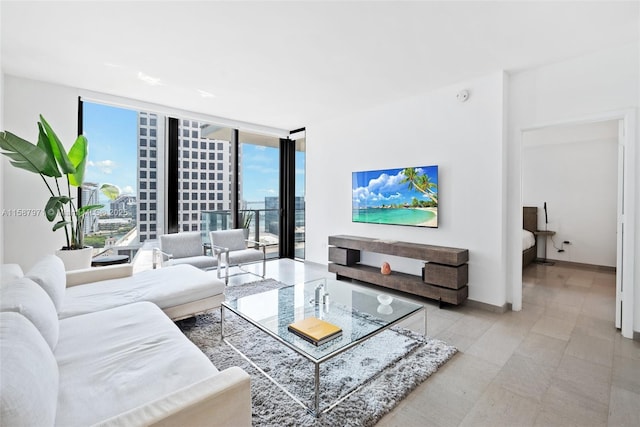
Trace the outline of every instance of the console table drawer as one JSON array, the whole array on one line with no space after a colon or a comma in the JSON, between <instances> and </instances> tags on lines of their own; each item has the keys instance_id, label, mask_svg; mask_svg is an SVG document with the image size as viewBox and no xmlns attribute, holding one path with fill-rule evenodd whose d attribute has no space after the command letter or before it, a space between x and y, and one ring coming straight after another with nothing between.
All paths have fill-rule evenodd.
<instances>
[{"instance_id":1,"label":"console table drawer","mask_svg":"<svg viewBox=\"0 0 640 427\"><path fill-rule=\"evenodd\" d=\"M459 289L468 284L468 264L464 264L459 266L451 266L428 262L422 269L422 280L426 283L441 286L452 289Z\"/></svg>"}]
</instances>

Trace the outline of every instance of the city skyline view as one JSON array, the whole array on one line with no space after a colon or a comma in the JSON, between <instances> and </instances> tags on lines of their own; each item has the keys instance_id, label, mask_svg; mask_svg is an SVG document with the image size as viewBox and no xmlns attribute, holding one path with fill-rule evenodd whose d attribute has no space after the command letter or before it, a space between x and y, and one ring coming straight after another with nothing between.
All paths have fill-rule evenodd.
<instances>
[{"instance_id":1,"label":"city skyline view","mask_svg":"<svg viewBox=\"0 0 640 427\"><path fill-rule=\"evenodd\" d=\"M89 141L89 159L86 170L85 181L100 185L107 183L119 186L122 195L136 195L137 185L137 177L136 168L138 156L138 111L89 102L83 102L83 133ZM251 144L242 144L242 199L252 204L264 203L264 197L277 197L279 193L279 149ZM296 196L304 196L304 183L305 157L303 152L296 152ZM100 192L100 201L108 209L109 200Z\"/></svg>"}]
</instances>

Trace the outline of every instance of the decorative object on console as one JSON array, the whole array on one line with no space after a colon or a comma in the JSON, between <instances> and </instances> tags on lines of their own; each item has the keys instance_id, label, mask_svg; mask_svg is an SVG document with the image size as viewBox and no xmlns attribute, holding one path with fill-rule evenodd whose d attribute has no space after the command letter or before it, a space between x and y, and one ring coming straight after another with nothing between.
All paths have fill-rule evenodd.
<instances>
[{"instance_id":1,"label":"decorative object on console","mask_svg":"<svg viewBox=\"0 0 640 427\"><path fill-rule=\"evenodd\" d=\"M389 263L388 262L384 262L381 267L381 274L386 275L392 274L391 273L391 268Z\"/></svg>"},{"instance_id":2,"label":"decorative object on console","mask_svg":"<svg viewBox=\"0 0 640 427\"><path fill-rule=\"evenodd\" d=\"M421 166L401 169L392 169L356 172L352 173L352 222L417 226L438 228L438 166Z\"/></svg>"},{"instance_id":3,"label":"decorative object on console","mask_svg":"<svg viewBox=\"0 0 640 427\"><path fill-rule=\"evenodd\" d=\"M78 136L68 152L56 134L41 114L38 123L39 132L38 143L34 144L6 131L0 133L0 147L4 155L11 159L11 164L18 168L40 175L47 188L50 196L44 207L44 212L48 221L55 222L52 230L65 229L66 246L61 249L67 251L84 249L84 218L87 213L94 210L101 209L104 205L90 205L79 207L74 203L74 197L71 193L71 187L82 188L88 153L88 140L82 135ZM63 256L67 270L90 267L92 251L88 250L77 260L70 253ZM100 189L109 197L117 187L105 183ZM66 185L57 182L63 175L66 179ZM66 194L60 188L67 188Z\"/></svg>"}]
</instances>

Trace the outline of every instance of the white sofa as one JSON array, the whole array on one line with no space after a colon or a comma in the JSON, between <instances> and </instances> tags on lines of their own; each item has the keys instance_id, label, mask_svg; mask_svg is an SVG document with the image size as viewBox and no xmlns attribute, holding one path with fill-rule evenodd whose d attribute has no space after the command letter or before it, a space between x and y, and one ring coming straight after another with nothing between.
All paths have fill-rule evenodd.
<instances>
[{"instance_id":1,"label":"white sofa","mask_svg":"<svg viewBox=\"0 0 640 427\"><path fill-rule=\"evenodd\" d=\"M191 265L177 265L162 269L145 271L134 274L130 264L108 266L66 272L66 284L67 288L64 301L59 311L59 317L64 318L119 306L137 301L150 301L157 305L173 320L183 319L204 311L219 307L224 300L225 282L216 278L214 271L206 272Z\"/></svg>"},{"instance_id":2,"label":"white sofa","mask_svg":"<svg viewBox=\"0 0 640 427\"><path fill-rule=\"evenodd\" d=\"M67 295L73 288L66 289L64 267L55 261L53 256L43 259L22 278L20 268L3 266L0 293L0 417L3 425L73 426L106 425L136 426L149 425L192 425L251 426L250 380L247 373L236 367L219 371L197 347L189 341L159 307L150 302L137 302L58 319L59 312L67 303Z\"/></svg>"}]
</instances>

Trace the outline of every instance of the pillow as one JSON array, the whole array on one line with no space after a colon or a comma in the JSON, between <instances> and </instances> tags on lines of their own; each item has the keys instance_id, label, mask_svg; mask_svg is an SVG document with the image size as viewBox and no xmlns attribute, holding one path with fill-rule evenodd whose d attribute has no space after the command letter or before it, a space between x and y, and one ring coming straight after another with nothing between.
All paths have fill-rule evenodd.
<instances>
[{"instance_id":1,"label":"pillow","mask_svg":"<svg viewBox=\"0 0 640 427\"><path fill-rule=\"evenodd\" d=\"M58 312L62 305L66 288L66 275L63 261L55 255L46 255L29 270L25 276L32 280L42 287L47 293L53 302Z\"/></svg>"},{"instance_id":2,"label":"pillow","mask_svg":"<svg viewBox=\"0 0 640 427\"><path fill-rule=\"evenodd\" d=\"M0 311L5 312L11 311L19 313L26 317L38 330L51 349L54 350L57 344L59 336L59 322L56 309L52 301L46 292L39 286L31 280L26 277L7 284L0 285Z\"/></svg>"},{"instance_id":3,"label":"pillow","mask_svg":"<svg viewBox=\"0 0 640 427\"><path fill-rule=\"evenodd\" d=\"M17 264L2 264L0 267L0 283L2 284L10 282L20 278L24 275L21 267Z\"/></svg>"},{"instance_id":4,"label":"pillow","mask_svg":"<svg viewBox=\"0 0 640 427\"><path fill-rule=\"evenodd\" d=\"M2 362L0 366L0 417L3 425L12 426L26 425L33 426L54 426L57 406L59 379L58 366L51 350L33 324L20 314L13 312L0 312L0 358Z\"/></svg>"}]
</instances>

